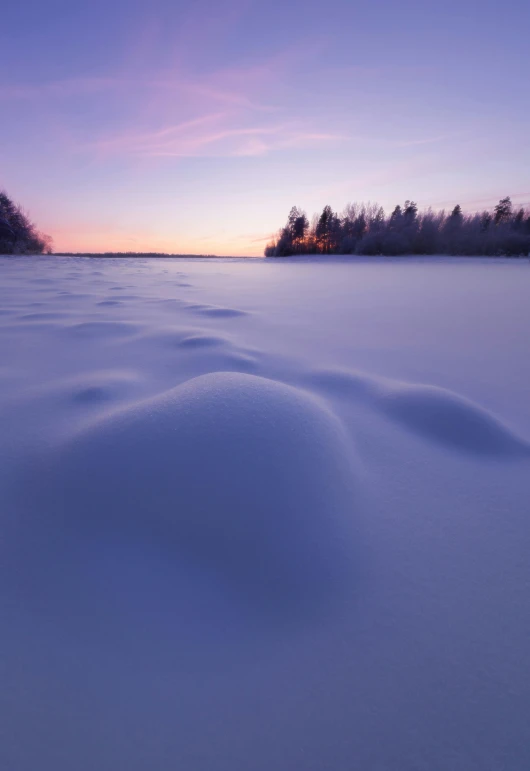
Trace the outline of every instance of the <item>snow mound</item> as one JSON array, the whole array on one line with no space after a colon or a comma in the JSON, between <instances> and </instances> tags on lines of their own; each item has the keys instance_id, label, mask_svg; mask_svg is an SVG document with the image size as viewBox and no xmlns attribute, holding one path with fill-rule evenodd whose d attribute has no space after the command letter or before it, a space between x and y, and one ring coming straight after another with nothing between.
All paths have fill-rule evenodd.
<instances>
[{"instance_id":1,"label":"snow mound","mask_svg":"<svg viewBox=\"0 0 530 771\"><path fill-rule=\"evenodd\" d=\"M67 302L76 302L82 300L90 299L93 295L86 293L73 292L65 291L61 291L60 293L56 294L53 298L54 301Z\"/></svg>"},{"instance_id":2,"label":"snow mound","mask_svg":"<svg viewBox=\"0 0 530 771\"><path fill-rule=\"evenodd\" d=\"M27 313L19 316L20 320L27 321L37 321L60 320L68 318L68 314L59 312L43 312L39 313L37 312L35 313Z\"/></svg>"},{"instance_id":3,"label":"snow mound","mask_svg":"<svg viewBox=\"0 0 530 771\"><path fill-rule=\"evenodd\" d=\"M248 315L248 313L239 309L219 307L210 305L191 303L186 306L188 310L206 317L219 318L234 318Z\"/></svg>"},{"instance_id":4,"label":"snow mound","mask_svg":"<svg viewBox=\"0 0 530 771\"><path fill-rule=\"evenodd\" d=\"M58 391L59 394L64 394L65 401L69 400L76 405L88 405L111 401L118 401L128 396L133 389L138 386L140 379L136 373L132 371L109 370L100 372L92 372L66 381Z\"/></svg>"},{"instance_id":5,"label":"snow mound","mask_svg":"<svg viewBox=\"0 0 530 771\"><path fill-rule=\"evenodd\" d=\"M220 335L213 335L201 329L187 327L185 328L167 327L169 328L160 328L153 332L149 332L143 335L143 338L149 341L149 345L153 347L160 346L172 348L192 349L211 348L233 348L233 344L228 337Z\"/></svg>"},{"instance_id":6,"label":"snow mound","mask_svg":"<svg viewBox=\"0 0 530 771\"><path fill-rule=\"evenodd\" d=\"M149 350L154 351L158 348L170 367L170 364L180 376L187 366L190 370L190 360L195 359L194 371L189 372L194 375L200 374L200 368L205 372L240 371L246 373L257 372L261 352L257 349L236 344L228 335L214 334L205 329L186 327L163 327L152 331L148 330L137 337L123 342L135 347L139 340L149 344ZM168 348L172 355L167 355Z\"/></svg>"},{"instance_id":7,"label":"snow mound","mask_svg":"<svg viewBox=\"0 0 530 771\"><path fill-rule=\"evenodd\" d=\"M353 397L370 401L375 399L375 392L378 387L374 378L351 370L338 369L312 371L304 378L311 389L320 390L324 391L328 395L349 398Z\"/></svg>"},{"instance_id":8,"label":"snow mound","mask_svg":"<svg viewBox=\"0 0 530 771\"><path fill-rule=\"evenodd\" d=\"M261 377L224 372L199 376L159 396L120 411L82 431L56 451L44 473L48 490L46 508L60 514L57 527L109 529L120 537L161 544L185 560L189 559L256 606L313 610L320 600L329 601L343 584L351 567L354 544L354 458L341 422L316 399L302 391Z\"/></svg>"},{"instance_id":9,"label":"snow mound","mask_svg":"<svg viewBox=\"0 0 530 771\"><path fill-rule=\"evenodd\" d=\"M383 398L381 406L388 416L420 434L442 444L477 454L509 457L530 455L530 447L526 442L518 437L492 413L462 396L443 388L432 386L399 385L389 389Z\"/></svg>"},{"instance_id":10,"label":"snow mound","mask_svg":"<svg viewBox=\"0 0 530 771\"><path fill-rule=\"evenodd\" d=\"M225 339L219 336L194 334L186 337L180 341L180 346L184 348L203 348L208 347L208 348L220 346L224 346L226 342Z\"/></svg>"},{"instance_id":11,"label":"snow mound","mask_svg":"<svg viewBox=\"0 0 530 771\"><path fill-rule=\"evenodd\" d=\"M344 370L323 370L312 372L307 379L313 388L320 389L331 395L346 398L354 398L367 403L385 416L424 437L437 443L474 454L511 458L530 456L530 444L518 436L492 413L474 402L450 390L436 386L404 383L381 377L368 376L357 372Z\"/></svg>"},{"instance_id":12,"label":"snow mound","mask_svg":"<svg viewBox=\"0 0 530 771\"><path fill-rule=\"evenodd\" d=\"M113 337L129 336L134 334L137 330L136 326L127 322L99 321L87 321L68 326L65 330L68 334L84 338L105 339Z\"/></svg>"}]
</instances>

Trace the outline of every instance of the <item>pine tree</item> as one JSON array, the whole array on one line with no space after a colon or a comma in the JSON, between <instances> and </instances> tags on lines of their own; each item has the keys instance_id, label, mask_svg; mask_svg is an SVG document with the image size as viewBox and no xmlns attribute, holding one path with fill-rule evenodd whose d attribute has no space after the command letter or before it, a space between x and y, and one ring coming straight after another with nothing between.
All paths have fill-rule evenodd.
<instances>
[{"instance_id":1,"label":"pine tree","mask_svg":"<svg viewBox=\"0 0 530 771\"><path fill-rule=\"evenodd\" d=\"M315 234L319 243L320 249L322 253L328 253L330 248L330 238L333 224L334 214L330 206L326 205L321 214L317 225Z\"/></svg>"},{"instance_id":2,"label":"pine tree","mask_svg":"<svg viewBox=\"0 0 530 771\"><path fill-rule=\"evenodd\" d=\"M501 199L494 209L494 221L496 225L509 221L512 215L512 203L510 197L506 197Z\"/></svg>"},{"instance_id":3,"label":"pine tree","mask_svg":"<svg viewBox=\"0 0 530 771\"><path fill-rule=\"evenodd\" d=\"M416 220L418 209L417 205L415 202L407 200L405 203L403 215L404 216L405 224L408 225L412 224Z\"/></svg>"},{"instance_id":4,"label":"pine tree","mask_svg":"<svg viewBox=\"0 0 530 771\"><path fill-rule=\"evenodd\" d=\"M463 220L463 215L461 207L458 203L452 211L449 218L453 224L461 224Z\"/></svg>"}]
</instances>

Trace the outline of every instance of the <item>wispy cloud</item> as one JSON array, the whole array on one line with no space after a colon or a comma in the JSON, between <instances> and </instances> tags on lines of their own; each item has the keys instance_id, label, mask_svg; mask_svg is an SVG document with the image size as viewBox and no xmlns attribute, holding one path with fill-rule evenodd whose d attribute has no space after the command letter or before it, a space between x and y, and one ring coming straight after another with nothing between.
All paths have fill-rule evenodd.
<instances>
[{"instance_id":1,"label":"wispy cloud","mask_svg":"<svg viewBox=\"0 0 530 771\"><path fill-rule=\"evenodd\" d=\"M490 209L498 202L500 198L506 195L506 191L500 190L496 192L492 192L489 196L479 197L472 197L465 194L460 196L458 201L466 210L473 213L486 209ZM514 207L521 207L525 208L530 206L530 192L515 192L510 195ZM431 205L436 208L445 208L456 205L454 199L436 200Z\"/></svg>"},{"instance_id":2,"label":"wispy cloud","mask_svg":"<svg viewBox=\"0 0 530 771\"><path fill-rule=\"evenodd\" d=\"M165 71L139 76L131 73L105 77L81 77L62 79L39 83L0 84L0 100L64 100L72 97L110 93L114 97L136 94L143 99L147 96L162 96L166 99L179 96L238 107L260 112L274 112L277 108L272 104L261 102L255 97L258 81L263 81L271 75L269 68L256 67L224 69L201 76L194 77L179 71ZM252 96L246 93L247 90L253 92Z\"/></svg>"},{"instance_id":3,"label":"wispy cloud","mask_svg":"<svg viewBox=\"0 0 530 771\"><path fill-rule=\"evenodd\" d=\"M22 100L38 103L42 122L47 124L63 150L92 154L95 159L114 157L138 159L209 157L254 157L285 149L297 149L344 141L344 133L331 130L326 115L315 115L284 98L285 71L306 55L295 47L252 65L225 67L205 73L189 73L176 66L141 71L129 64L118 72L96 77L77 77L42 83L0 85L0 100ZM84 106L81 113L73 101L80 98ZM91 116L88 120L81 119L81 115Z\"/></svg>"},{"instance_id":4,"label":"wispy cloud","mask_svg":"<svg viewBox=\"0 0 530 771\"><path fill-rule=\"evenodd\" d=\"M451 134L444 134L428 137L403 140L395 140L391 143L397 147L411 147L441 143L460 135L453 133Z\"/></svg>"},{"instance_id":5,"label":"wispy cloud","mask_svg":"<svg viewBox=\"0 0 530 771\"><path fill-rule=\"evenodd\" d=\"M175 158L211 156L216 157L258 156L274 150L308 147L320 143L326 143L343 140L343 135L307 131L303 126L293 123L262 125L238 126L238 115L224 112L206 115L174 125L151 131L134 133L128 132L105 138L84 145L79 149L92 150L104 155L125 155L140 158Z\"/></svg>"}]
</instances>

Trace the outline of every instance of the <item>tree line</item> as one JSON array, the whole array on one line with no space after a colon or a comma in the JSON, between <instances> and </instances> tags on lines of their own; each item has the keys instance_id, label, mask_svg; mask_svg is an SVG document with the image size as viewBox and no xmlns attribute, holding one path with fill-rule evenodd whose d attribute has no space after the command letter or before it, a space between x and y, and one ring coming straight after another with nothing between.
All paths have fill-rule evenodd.
<instances>
[{"instance_id":1,"label":"tree line","mask_svg":"<svg viewBox=\"0 0 530 771\"><path fill-rule=\"evenodd\" d=\"M514 208L510 197L504 197L492 210L471 214L465 214L458 204L450 212L427 210L419 213L416 202L407 200L403 206L397 205L388 216L379 204L349 203L341 214L335 213L328 204L319 215L314 215L310 223L304 211L295 206L291 209L286 224L265 248L265 257L278 257L304 254L409 255L429 255L440 254L470 256L480 255L495 256L528 256L530 252L530 209Z\"/></svg>"},{"instance_id":2,"label":"tree line","mask_svg":"<svg viewBox=\"0 0 530 771\"><path fill-rule=\"evenodd\" d=\"M36 254L51 253L52 247L52 241L50 237L41 233L20 206L14 203L5 192L0 191L0 254Z\"/></svg>"}]
</instances>

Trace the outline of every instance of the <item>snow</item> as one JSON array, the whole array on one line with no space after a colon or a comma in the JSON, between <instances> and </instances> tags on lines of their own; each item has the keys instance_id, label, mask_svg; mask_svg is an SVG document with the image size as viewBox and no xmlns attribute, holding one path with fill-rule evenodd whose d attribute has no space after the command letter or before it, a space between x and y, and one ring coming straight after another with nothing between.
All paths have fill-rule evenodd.
<instances>
[{"instance_id":1,"label":"snow","mask_svg":"<svg viewBox=\"0 0 530 771\"><path fill-rule=\"evenodd\" d=\"M329 603L340 589L339 576L347 573L354 549L354 470L346 435L339 421L323 405L300 390L264 378L238 373L215 373L194 378L162 395L140 402L99 421L47 455L34 472L33 479L43 479L31 495L30 510L38 522L42 509L53 513L45 529L78 529L78 523L96 528L96 538L104 538L112 526L120 539L153 540L174 551L174 559L192 559L238 594L244 593L252 611L263 603L274 610L278 606L292 614L313 606L324 595Z\"/></svg>"},{"instance_id":2,"label":"snow","mask_svg":"<svg viewBox=\"0 0 530 771\"><path fill-rule=\"evenodd\" d=\"M69 258L0 258L0 496L2 503L0 586L2 687L0 691L0 767L12 771L150 769L390 769L490 770L530 768L529 550L530 536L529 263L521 260L113 260Z\"/></svg>"}]
</instances>

